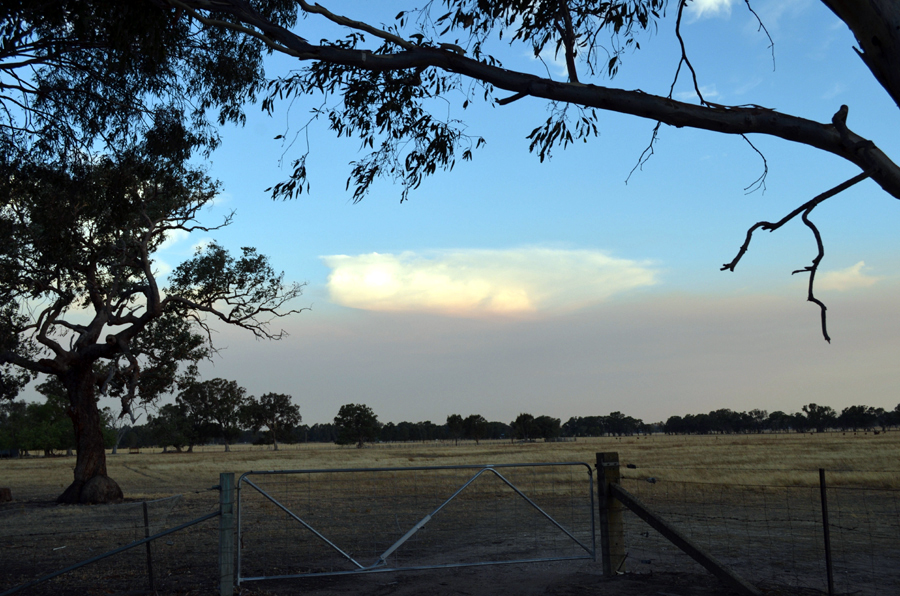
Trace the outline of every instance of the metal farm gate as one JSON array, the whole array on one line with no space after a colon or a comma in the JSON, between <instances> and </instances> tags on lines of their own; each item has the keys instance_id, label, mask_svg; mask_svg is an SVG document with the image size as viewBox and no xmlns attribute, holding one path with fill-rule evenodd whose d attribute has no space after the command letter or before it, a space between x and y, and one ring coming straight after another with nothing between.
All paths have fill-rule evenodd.
<instances>
[{"instance_id":1,"label":"metal farm gate","mask_svg":"<svg viewBox=\"0 0 900 596\"><path fill-rule=\"evenodd\" d=\"M237 531L238 535L237 582L319 576L596 558L593 475L590 465L579 462L275 471L246 472L238 481Z\"/></svg>"}]
</instances>

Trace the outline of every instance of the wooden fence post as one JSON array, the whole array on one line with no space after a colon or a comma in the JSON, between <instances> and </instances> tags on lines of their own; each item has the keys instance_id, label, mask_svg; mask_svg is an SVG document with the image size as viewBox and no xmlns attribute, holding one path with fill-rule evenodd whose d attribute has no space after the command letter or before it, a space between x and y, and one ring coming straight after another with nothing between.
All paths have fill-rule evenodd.
<instances>
[{"instance_id":1,"label":"wooden fence post","mask_svg":"<svg viewBox=\"0 0 900 596\"><path fill-rule=\"evenodd\" d=\"M220 596L233 596L234 590L234 559L235 555L234 514L234 473L220 473L220 503L219 544Z\"/></svg>"},{"instance_id":2,"label":"wooden fence post","mask_svg":"<svg viewBox=\"0 0 900 596\"><path fill-rule=\"evenodd\" d=\"M830 525L827 498L827 491L825 475L825 470L821 467L819 470L820 492L823 522L824 540L828 593L829 596L834 596L835 592L833 573L833 567L830 536Z\"/></svg>"},{"instance_id":3,"label":"wooden fence post","mask_svg":"<svg viewBox=\"0 0 900 596\"><path fill-rule=\"evenodd\" d=\"M623 505L614 497L609 489L610 484L619 484L620 480L619 459L617 452L596 453L596 461L598 492L598 507L600 531L600 541L603 572L606 577L613 577L623 564L625 557L624 526L623 519Z\"/></svg>"},{"instance_id":4,"label":"wooden fence post","mask_svg":"<svg viewBox=\"0 0 900 596\"><path fill-rule=\"evenodd\" d=\"M148 572L149 587L152 592L156 592L154 581L152 559L151 542L148 541L145 545L146 547L146 556ZM148 509L148 505L145 500L143 503L143 516L145 532L145 538L150 538L150 530Z\"/></svg>"}]
</instances>

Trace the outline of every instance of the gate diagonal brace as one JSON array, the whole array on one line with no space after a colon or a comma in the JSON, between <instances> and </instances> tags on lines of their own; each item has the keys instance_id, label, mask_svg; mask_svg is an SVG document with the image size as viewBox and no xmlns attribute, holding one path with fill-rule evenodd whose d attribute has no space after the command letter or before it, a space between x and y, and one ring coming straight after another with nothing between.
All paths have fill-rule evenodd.
<instances>
[{"instance_id":1,"label":"gate diagonal brace","mask_svg":"<svg viewBox=\"0 0 900 596\"><path fill-rule=\"evenodd\" d=\"M414 526L402 537L385 551L378 559L372 567L382 566L386 564L386 559L398 548L416 533L420 529L432 519L432 515L428 514Z\"/></svg>"},{"instance_id":2,"label":"gate diagonal brace","mask_svg":"<svg viewBox=\"0 0 900 596\"><path fill-rule=\"evenodd\" d=\"M387 558L424 526L439 512L485 472L491 472L548 520L589 554L593 555L593 551L582 543L551 516L502 475L492 467L488 466L480 470L473 476L432 512L428 514L383 553L379 557L373 565L367 569L385 566Z\"/></svg>"},{"instance_id":3,"label":"gate diagonal brace","mask_svg":"<svg viewBox=\"0 0 900 596\"><path fill-rule=\"evenodd\" d=\"M242 478L242 481L248 484L302 525L320 539L361 570L366 569L363 565L358 562L351 556L343 551L336 545L310 525L254 483L246 478Z\"/></svg>"}]
</instances>

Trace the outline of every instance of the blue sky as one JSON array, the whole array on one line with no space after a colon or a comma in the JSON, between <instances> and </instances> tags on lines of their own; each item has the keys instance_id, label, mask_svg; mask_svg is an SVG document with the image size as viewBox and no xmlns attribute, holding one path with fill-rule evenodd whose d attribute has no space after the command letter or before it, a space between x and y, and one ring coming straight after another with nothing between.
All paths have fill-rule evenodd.
<instances>
[{"instance_id":1,"label":"blue sky","mask_svg":"<svg viewBox=\"0 0 900 596\"><path fill-rule=\"evenodd\" d=\"M600 115L601 137L557 152L544 164L528 152L527 134L547 117L545 103L527 98L501 108L476 101L462 111L462 96L451 96L442 108L488 141L473 161L429 178L400 205L400 189L382 180L359 205L344 188L359 142L334 138L322 121L308 128L311 192L292 202L273 202L263 190L288 176L290 161L307 145L306 131L293 141L320 98L304 98L279 106L271 119L250 105L247 126L222 130L224 142L208 164L210 174L222 181L224 191L205 221L236 211L234 225L213 235L174 239L159 257L161 267L177 265L199 243L215 238L231 249L254 245L291 279L309 283L298 304L312 309L282 322L290 336L281 342L258 342L236 330L220 329L215 342L226 350L202 373L236 380L254 394L275 391L293 394L307 423L331 421L342 403L370 404L382 420L444 421L447 415L476 413L507 422L523 411L565 418L621 411L648 421L721 407L794 411L810 401L840 408L859 403L893 408L900 400L894 363L900 353L900 308L896 303L900 265L896 232L900 215L894 200L867 181L817 208L814 216L827 244L817 294L828 303L832 345L821 340L816 306L805 302L805 276L790 276L815 256L814 239L799 221L757 238L734 274L718 270L733 258L749 226L760 220L776 220L806 200L858 173L854 166L818 151L769 138L751 138L770 164L765 192L744 193L762 171L761 159L741 138L663 126L653 159L624 183L650 139L653 122L611 114ZM752 3L775 40L775 69L768 43L742 1L704 0L686 15L683 34L706 99L723 104L757 104L825 122L843 103L850 105L849 126L891 155L900 155L899 112L852 51L853 36L821 3L813 0L766 0ZM626 60L612 85L665 95L678 61L671 17ZM522 46L496 46L507 66L566 78L550 55L542 65ZM399 11L400 3L342 2L330 8L351 17L387 23ZM276 56L266 65L269 76L284 74L296 64ZM314 40L326 29L309 19L297 26L300 34ZM690 80L683 75L675 96L691 101Z\"/></svg>"}]
</instances>

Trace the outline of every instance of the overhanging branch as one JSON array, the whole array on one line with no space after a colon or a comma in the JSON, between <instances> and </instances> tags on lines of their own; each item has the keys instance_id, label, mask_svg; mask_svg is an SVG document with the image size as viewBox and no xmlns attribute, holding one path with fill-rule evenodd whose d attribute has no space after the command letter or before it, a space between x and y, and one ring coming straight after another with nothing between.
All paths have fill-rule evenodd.
<instances>
[{"instance_id":1,"label":"overhanging branch","mask_svg":"<svg viewBox=\"0 0 900 596\"><path fill-rule=\"evenodd\" d=\"M799 215L804 223L813 233L817 246L817 254L810 266L792 272L792 274L806 272L810 274L808 285L808 296L807 300L816 304L820 307L821 315L821 326L824 339L830 343L830 338L827 331L825 304L815 297L814 292L815 277L820 263L824 255L824 245L819 230L809 219L809 215L815 207L830 198L871 176L867 172L863 172L808 201L775 223L765 221L757 223L748 230L745 240L734 259L729 263L723 265L720 270L726 270L733 271L748 249L754 232L758 229L773 231L778 229Z\"/></svg>"},{"instance_id":2,"label":"overhanging branch","mask_svg":"<svg viewBox=\"0 0 900 596\"><path fill-rule=\"evenodd\" d=\"M900 200L900 168L873 143L850 131L843 135L833 124L821 123L757 106L694 105L636 90L618 89L589 84L563 83L479 61L449 50L428 46L412 46L395 53L384 53L326 45L315 45L298 35L265 19L248 4L239 0L157 0L165 3L190 9L206 22L200 11L211 10L233 16L240 24L217 21L211 24L251 34L277 51L293 56L302 61L318 61L370 71L384 71L433 68L471 78L518 95L525 95L636 116L678 127L687 127L728 134L763 134L806 145L831 153L857 165L889 194ZM382 31L383 37L392 34Z\"/></svg>"}]
</instances>

